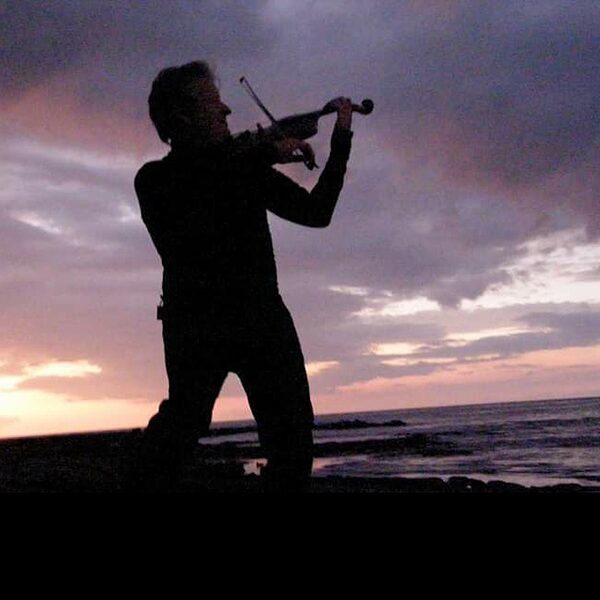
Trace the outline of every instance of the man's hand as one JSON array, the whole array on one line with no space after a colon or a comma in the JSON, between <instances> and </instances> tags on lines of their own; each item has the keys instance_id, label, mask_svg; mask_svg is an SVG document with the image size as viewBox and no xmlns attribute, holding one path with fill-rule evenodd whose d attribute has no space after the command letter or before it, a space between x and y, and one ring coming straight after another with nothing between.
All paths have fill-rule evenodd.
<instances>
[{"instance_id":1,"label":"man's hand","mask_svg":"<svg viewBox=\"0 0 600 600\"><path fill-rule=\"evenodd\" d=\"M276 156L276 163L282 164L296 162L304 162L310 170L314 169L316 165L314 152L310 144L302 140L294 138L282 138L284 139L272 141ZM328 105L337 111L337 118L335 126L336 130L350 131L352 123L352 102L350 98L342 97L338 97L328 103ZM258 124L259 134L263 134L263 129Z\"/></svg>"},{"instance_id":2,"label":"man's hand","mask_svg":"<svg viewBox=\"0 0 600 600\"><path fill-rule=\"evenodd\" d=\"M337 112L337 120L335 126L336 128L344 130L350 130L352 122L352 103L350 98L340 97L329 102L328 105L334 108Z\"/></svg>"},{"instance_id":3,"label":"man's hand","mask_svg":"<svg viewBox=\"0 0 600 600\"><path fill-rule=\"evenodd\" d=\"M308 168L312 170L316 165L314 152L310 144L302 140L293 138L285 138L272 142L276 152L276 162L281 164L297 162L305 162Z\"/></svg>"}]
</instances>

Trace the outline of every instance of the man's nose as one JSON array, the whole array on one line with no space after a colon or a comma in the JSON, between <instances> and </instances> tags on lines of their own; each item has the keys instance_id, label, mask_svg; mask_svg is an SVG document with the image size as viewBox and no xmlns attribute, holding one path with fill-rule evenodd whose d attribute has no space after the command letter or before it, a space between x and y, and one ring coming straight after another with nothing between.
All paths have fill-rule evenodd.
<instances>
[{"instance_id":1,"label":"man's nose","mask_svg":"<svg viewBox=\"0 0 600 600\"><path fill-rule=\"evenodd\" d=\"M228 106L224 104L222 106L222 111L224 114L226 116L232 113L231 109Z\"/></svg>"}]
</instances>

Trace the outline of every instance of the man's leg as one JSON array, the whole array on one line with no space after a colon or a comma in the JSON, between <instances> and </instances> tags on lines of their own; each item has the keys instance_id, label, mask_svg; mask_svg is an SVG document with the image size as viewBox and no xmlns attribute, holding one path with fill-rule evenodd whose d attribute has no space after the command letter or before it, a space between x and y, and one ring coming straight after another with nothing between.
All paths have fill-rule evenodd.
<instances>
[{"instance_id":1,"label":"man's leg","mask_svg":"<svg viewBox=\"0 0 600 600\"><path fill-rule=\"evenodd\" d=\"M137 474L142 487L162 489L176 485L184 460L190 456L200 436L208 431L214 405L228 372L219 362L220 355L209 333L205 319L195 315L177 315L163 320L163 335L166 367L169 383L169 397L161 403L158 411L150 420L144 432L137 459Z\"/></svg>"},{"instance_id":2,"label":"man's leg","mask_svg":"<svg viewBox=\"0 0 600 600\"><path fill-rule=\"evenodd\" d=\"M268 461L265 471L267 488L274 491L306 491L309 485L313 458L313 441L312 432L314 417L310 400L309 385L300 344L291 316L282 301L256 319L254 325L249 328L248 333L251 337L245 345L247 350L237 371L248 398L251 409L257 423L260 442Z\"/></svg>"}]
</instances>

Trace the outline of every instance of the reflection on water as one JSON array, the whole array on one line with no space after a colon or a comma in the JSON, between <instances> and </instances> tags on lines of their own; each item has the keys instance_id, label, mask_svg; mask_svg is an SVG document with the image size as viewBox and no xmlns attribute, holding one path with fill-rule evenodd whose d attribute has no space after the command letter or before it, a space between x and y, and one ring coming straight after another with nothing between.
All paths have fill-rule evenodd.
<instances>
[{"instance_id":1,"label":"reflection on water","mask_svg":"<svg viewBox=\"0 0 600 600\"><path fill-rule=\"evenodd\" d=\"M260 471L265 465L267 461L263 460L252 459L250 460L244 461L243 465L244 469L244 475L260 475Z\"/></svg>"},{"instance_id":2,"label":"reflection on water","mask_svg":"<svg viewBox=\"0 0 600 600\"><path fill-rule=\"evenodd\" d=\"M313 472L316 477L334 475L356 477L439 477L445 480L452 476L465 476L485 481L496 480L538 486L562 483L595 484L600 482L600 398L546 401L432 408L321 416L316 418L321 428L315 432L317 454L325 455L315 459ZM213 438L210 443L233 442L238 446L257 445L256 433L246 433ZM398 441L418 434L424 441L423 449L413 447L407 452ZM245 460L245 472L259 474L263 459ZM360 428L338 429L336 423L359 419L365 423ZM373 441L368 450L361 442ZM406 425L396 424L400 418ZM436 453L432 449L444 450Z\"/></svg>"},{"instance_id":3,"label":"reflection on water","mask_svg":"<svg viewBox=\"0 0 600 600\"><path fill-rule=\"evenodd\" d=\"M313 464L313 476L319 476L321 471L330 467L334 467L337 465L341 465L349 462L349 459L368 460L368 457L326 457L322 458L315 458ZM252 474L259 475L261 470L266 464L266 459L254 459L245 460L243 464L245 474L248 475Z\"/></svg>"}]
</instances>

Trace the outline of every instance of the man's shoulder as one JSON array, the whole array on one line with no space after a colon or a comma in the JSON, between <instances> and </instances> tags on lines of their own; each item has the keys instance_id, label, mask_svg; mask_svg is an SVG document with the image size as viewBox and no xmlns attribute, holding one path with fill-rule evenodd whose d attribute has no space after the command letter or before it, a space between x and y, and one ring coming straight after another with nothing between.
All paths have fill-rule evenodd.
<instances>
[{"instance_id":1,"label":"man's shoulder","mask_svg":"<svg viewBox=\"0 0 600 600\"><path fill-rule=\"evenodd\" d=\"M164 173L164 165L162 160L155 160L145 163L137 172L134 179L134 183L136 190L144 189L147 185L151 185L160 180Z\"/></svg>"}]
</instances>

